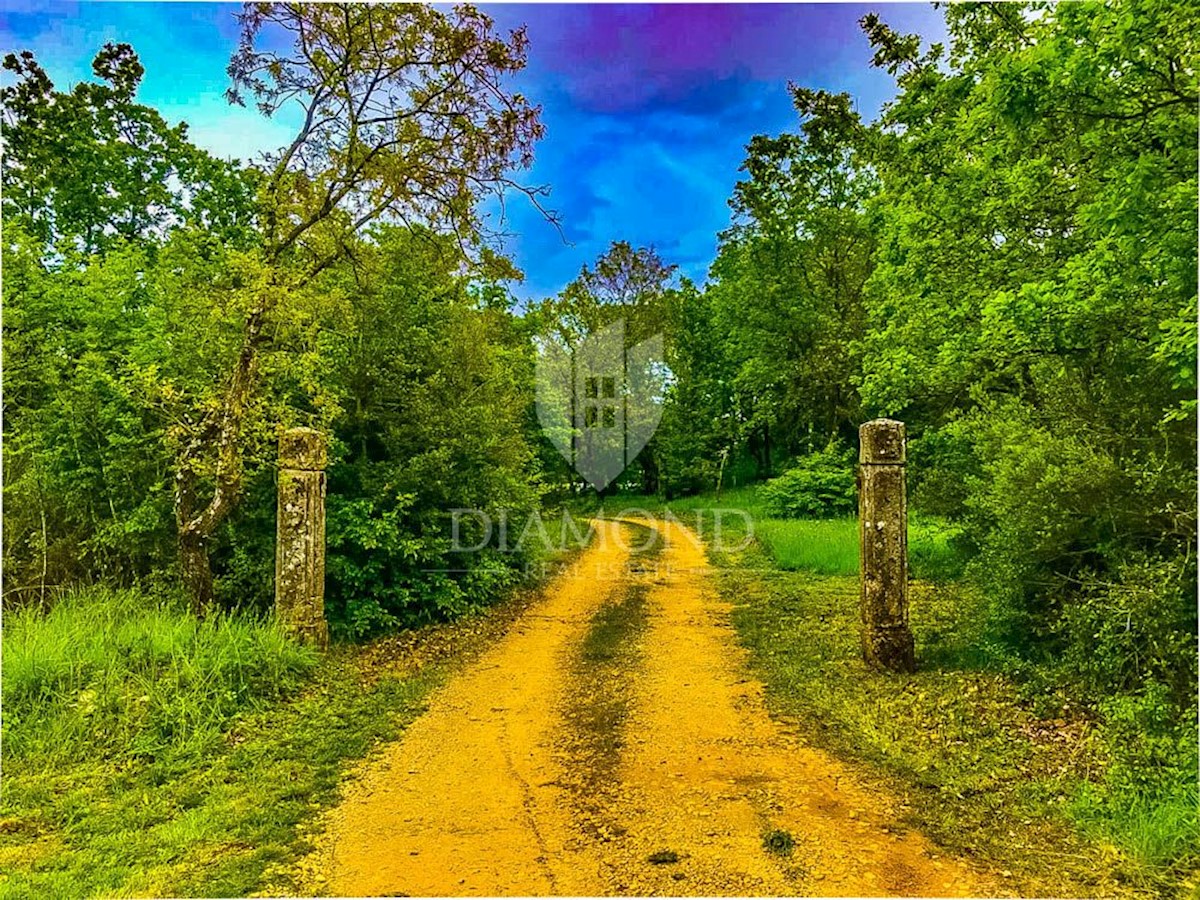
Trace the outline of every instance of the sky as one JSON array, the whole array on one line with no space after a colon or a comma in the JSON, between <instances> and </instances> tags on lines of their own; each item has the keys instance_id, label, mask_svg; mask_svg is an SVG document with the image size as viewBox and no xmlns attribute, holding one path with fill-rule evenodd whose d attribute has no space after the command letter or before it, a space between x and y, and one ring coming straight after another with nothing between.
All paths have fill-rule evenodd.
<instances>
[{"instance_id":1,"label":"sky","mask_svg":"<svg viewBox=\"0 0 1200 900\"><path fill-rule=\"evenodd\" d=\"M520 175L524 183L552 188L546 205L561 214L562 235L519 196L507 205L507 251L527 276L514 292L523 300L556 294L616 239L651 247L691 279L702 282L716 251L717 234L730 223L729 199L751 136L796 130L798 122L786 89L788 81L852 94L860 113L870 120L894 93L892 77L869 66L871 50L856 21L874 9L892 26L936 42L946 36L940 13L927 4L482 4L503 31L526 24L530 41L527 68L509 83L541 107L547 134L537 146L534 168ZM3 51L32 49L60 90L91 76L90 62L105 40L131 43L147 69L138 100L158 108L170 122L187 121L193 141L216 154L248 159L288 143L289 125L225 103L226 65L237 38L236 3L40 2L5 0L0 17Z\"/></svg>"}]
</instances>

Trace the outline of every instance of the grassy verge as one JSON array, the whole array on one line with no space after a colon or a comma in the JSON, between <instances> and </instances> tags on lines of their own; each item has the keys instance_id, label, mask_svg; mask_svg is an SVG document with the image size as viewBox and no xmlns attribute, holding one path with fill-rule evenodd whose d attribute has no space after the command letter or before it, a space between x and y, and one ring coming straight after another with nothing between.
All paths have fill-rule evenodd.
<instances>
[{"instance_id":1,"label":"grassy verge","mask_svg":"<svg viewBox=\"0 0 1200 900\"><path fill-rule=\"evenodd\" d=\"M1115 851L1080 838L1068 820L1069 801L1079 783L1101 769L1100 746L1086 721L1079 719L1038 720L1021 705L1017 688L1002 675L979 668L970 628L975 612L961 588L917 584L912 597L912 623L923 668L913 676L885 676L867 670L858 655L857 580L843 576L821 577L795 572L766 572L756 548L726 562L721 588L736 604L734 624L767 688L775 712L799 720L817 743L844 756L862 761L901 798L909 822L949 849L981 860L1000 873L1006 887L1018 893L1041 895L1092 895L1121 888Z\"/></svg>"},{"instance_id":2,"label":"grassy verge","mask_svg":"<svg viewBox=\"0 0 1200 900\"><path fill-rule=\"evenodd\" d=\"M303 831L322 809L336 801L339 782L349 766L383 741L394 739L422 710L425 696L455 668L496 637L530 601L517 595L485 613L360 645L340 645L322 658L293 644L270 623L232 617L199 623L181 609L158 605L134 593L93 590L64 599L45 617L29 611L4 616L3 781L0 791L0 897L175 896L241 896L265 889L278 893L292 892L287 865L311 849Z\"/></svg>"}]
</instances>

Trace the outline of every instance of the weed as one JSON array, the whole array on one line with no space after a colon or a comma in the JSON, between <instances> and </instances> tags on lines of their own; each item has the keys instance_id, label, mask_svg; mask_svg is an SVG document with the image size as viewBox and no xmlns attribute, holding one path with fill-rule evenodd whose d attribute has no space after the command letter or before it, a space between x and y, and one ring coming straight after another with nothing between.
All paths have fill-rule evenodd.
<instances>
[{"instance_id":1,"label":"weed","mask_svg":"<svg viewBox=\"0 0 1200 900\"><path fill-rule=\"evenodd\" d=\"M767 832L763 835L762 844L764 849L770 853L781 856L790 856L794 849L795 844L793 836L787 830L775 829Z\"/></svg>"}]
</instances>

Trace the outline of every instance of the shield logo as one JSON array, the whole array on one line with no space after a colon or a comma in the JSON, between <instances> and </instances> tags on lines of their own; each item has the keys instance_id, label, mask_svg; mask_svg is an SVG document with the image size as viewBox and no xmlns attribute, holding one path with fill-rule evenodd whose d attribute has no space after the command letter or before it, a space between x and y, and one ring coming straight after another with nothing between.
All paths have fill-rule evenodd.
<instances>
[{"instance_id":1,"label":"shield logo","mask_svg":"<svg viewBox=\"0 0 1200 900\"><path fill-rule=\"evenodd\" d=\"M546 434L575 470L599 492L619 476L649 441L661 420L663 397L669 372L663 361L663 339L660 333L630 348L625 348L625 321L621 319L590 335L573 347L549 338L539 341L536 380L538 420Z\"/></svg>"}]
</instances>

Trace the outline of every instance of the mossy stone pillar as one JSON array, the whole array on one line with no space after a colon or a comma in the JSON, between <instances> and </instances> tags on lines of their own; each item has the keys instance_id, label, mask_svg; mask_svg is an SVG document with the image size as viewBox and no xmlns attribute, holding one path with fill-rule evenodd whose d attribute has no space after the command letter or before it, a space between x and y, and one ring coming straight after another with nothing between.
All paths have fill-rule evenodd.
<instances>
[{"instance_id":1,"label":"mossy stone pillar","mask_svg":"<svg viewBox=\"0 0 1200 900\"><path fill-rule=\"evenodd\" d=\"M309 428L294 428L283 432L279 444L279 462L275 586L277 615L287 630L303 641L324 649L328 644L328 632L324 608L325 546L326 441L323 433Z\"/></svg>"},{"instance_id":2,"label":"mossy stone pillar","mask_svg":"<svg viewBox=\"0 0 1200 900\"><path fill-rule=\"evenodd\" d=\"M865 661L873 668L899 672L915 671L914 642L908 623L907 567L906 439L904 423L895 420L877 419L860 425L859 509L862 652Z\"/></svg>"}]
</instances>

